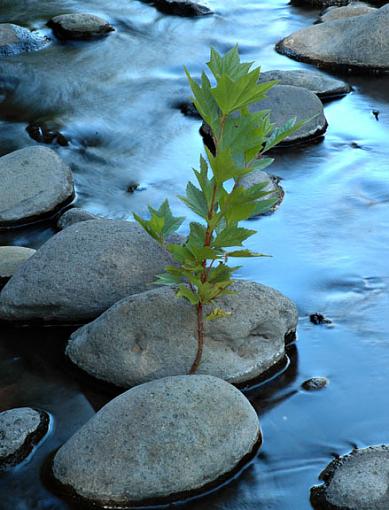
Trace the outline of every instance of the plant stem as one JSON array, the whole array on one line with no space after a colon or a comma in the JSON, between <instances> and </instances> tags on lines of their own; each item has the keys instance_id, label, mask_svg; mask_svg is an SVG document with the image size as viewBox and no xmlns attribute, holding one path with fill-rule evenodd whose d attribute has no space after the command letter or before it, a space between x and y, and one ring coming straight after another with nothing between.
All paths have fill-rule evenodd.
<instances>
[{"instance_id":1,"label":"plant stem","mask_svg":"<svg viewBox=\"0 0 389 510\"><path fill-rule=\"evenodd\" d=\"M194 374L198 369L200 365L203 351L204 343L204 328L203 311L203 307L202 303L198 303L196 307L197 311L197 350L196 357L193 363L189 373Z\"/></svg>"}]
</instances>

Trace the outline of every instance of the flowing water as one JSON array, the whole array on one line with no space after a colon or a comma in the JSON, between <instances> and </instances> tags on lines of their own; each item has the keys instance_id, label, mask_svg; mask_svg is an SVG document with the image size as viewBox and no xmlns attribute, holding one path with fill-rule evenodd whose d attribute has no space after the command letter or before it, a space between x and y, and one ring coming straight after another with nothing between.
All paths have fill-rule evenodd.
<instances>
[{"instance_id":1,"label":"flowing water","mask_svg":"<svg viewBox=\"0 0 389 510\"><path fill-rule=\"evenodd\" d=\"M321 143L278 152L271 172L280 177L287 196L276 213L249 223L260 231L249 243L251 249L271 254L273 258L247 261L239 276L275 287L297 303L300 316L297 345L291 349L289 368L278 378L247 394L258 412L264 436L263 449L249 468L236 480L218 492L187 505L190 510L309 510L309 488L318 482L318 474L334 456L349 452L351 448L388 442L389 409L387 391L389 372L389 343L388 306L389 268L387 248L389 244L389 78L346 76L354 91L347 97L324 105L330 128ZM175 196L183 190L202 148L198 121L184 116L174 105L189 95L182 68L185 63L196 76L207 60L210 45L223 52L238 42L244 58L261 65L263 70L310 68L275 53L274 44L282 37L317 20L317 11L292 7L286 0L216 0L209 3L217 14L196 20L162 15L149 5L133 0L0 0L0 22L14 22L50 34L44 23L53 15L75 11L95 13L109 20L118 30L103 40L83 43L54 43L43 51L0 59L0 80L7 90L0 107L0 155L35 143L24 130L30 122L45 121L71 139L68 147L54 147L74 171L77 192L76 205L109 218L131 218L131 211L145 212L147 204L157 205L167 196L176 214L184 211ZM41 480L45 459L112 397L76 379L63 358L63 346L71 331L57 328L1 328L0 333L0 410L25 405L41 408L51 413L51 429L40 447L24 464L0 477L0 510L61 510L76 508L56 497ZM0 234L0 245L15 244L37 248L56 231L52 222ZM303 381L315 375L328 377L330 384L323 391L310 393L300 389ZM313 325L308 317L317 311L332 319L332 325ZM133 183L140 185L133 194L126 191ZM380 111L377 121L372 111Z\"/></svg>"}]
</instances>

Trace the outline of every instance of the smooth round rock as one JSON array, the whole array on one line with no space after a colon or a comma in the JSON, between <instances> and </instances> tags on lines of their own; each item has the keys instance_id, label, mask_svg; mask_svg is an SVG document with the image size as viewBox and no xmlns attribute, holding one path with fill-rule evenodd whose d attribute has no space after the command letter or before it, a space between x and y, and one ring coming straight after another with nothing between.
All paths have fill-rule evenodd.
<instances>
[{"instance_id":1,"label":"smooth round rock","mask_svg":"<svg viewBox=\"0 0 389 510\"><path fill-rule=\"evenodd\" d=\"M297 121L306 120L307 122L297 131L282 142L280 146L297 144L307 142L316 139L324 134L328 125L325 117L322 103L318 97L310 91L301 87L286 85L275 85L267 94L267 98L250 106L250 111L270 110L270 120L278 127L284 124L293 117L297 117Z\"/></svg>"},{"instance_id":2,"label":"smooth round rock","mask_svg":"<svg viewBox=\"0 0 389 510\"><path fill-rule=\"evenodd\" d=\"M240 185L244 187L244 188L248 188L257 184L266 183L266 185L262 190L270 193L264 199L277 199L277 201L273 207L272 210L279 206L283 199L284 195L284 191L278 183L278 179L270 175L266 172L259 170L255 170L255 171L243 177L240 181Z\"/></svg>"},{"instance_id":3,"label":"smooth round rock","mask_svg":"<svg viewBox=\"0 0 389 510\"><path fill-rule=\"evenodd\" d=\"M350 85L340 80L336 79L318 71L310 71L302 69L297 69L293 70L274 70L261 73L260 82L265 82L274 80L278 80L280 85L289 85L306 88L317 95L320 98L325 100L335 98L342 97L351 91Z\"/></svg>"},{"instance_id":4,"label":"smooth round rock","mask_svg":"<svg viewBox=\"0 0 389 510\"><path fill-rule=\"evenodd\" d=\"M324 481L324 485L311 489L311 501L314 507L321 510L387 510L389 506L389 445L384 445L354 450L349 454L332 461L320 475L320 479Z\"/></svg>"},{"instance_id":5,"label":"smooth round rock","mask_svg":"<svg viewBox=\"0 0 389 510\"><path fill-rule=\"evenodd\" d=\"M376 11L376 8L372 7L365 3L361 2L352 2L346 6L338 7L331 7L326 10L325 13L320 16L320 21L323 22L330 21L368 14Z\"/></svg>"},{"instance_id":6,"label":"smooth round rock","mask_svg":"<svg viewBox=\"0 0 389 510\"><path fill-rule=\"evenodd\" d=\"M127 507L149 501L169 501L208 487L235 469L244 458L255 451L261 438L256 412L244 395L231 385L215 377L195 375L165 378L136 387L120 395L105 406L56 452L52 467L53 475L65 489L70 489L82 498L101 507Z\"/></svg>"},{"instance_id":7,"label":"smooth round rock","mask_svg":"<svg viewBox=\"0 0 389 510\"><path fill-rule=\"evenodd\" d=\"M276 46L277 51L294 59L315 64L320 67L359 72L389 72L389 4L368 14L330 21L302 29L283 39Z\"/></svg>"},{"instance_id":8,"label":"smooth round rock","mask_svg":"<svg viewBox=\"0 0 389 510\"><path fill-rule=\"evenodd\" d=\"M145 382L167 376L188 374L195 357L197 348L195 309L186 300L177 298L174 290L169 287L160 287L155 289L126 298L117 303L93 322L76 331L69 340L66 353L73 363L93 377L118 386L127 388ZM253 282L236 281L232 287L239 294L223 296L215 305L232 314L228 317L205 322L205 347L199 373L213 375L234 383L243 383L260 376L283 360L285 356L285 336L296 329L298 317L296 307L290 300L274 289ZM208 306L205 313L209 313L214 307Z\"/></svg>"},{"instance_id":9,"label":"smooth round rock","mask_svg":"<svg viewBox=\"0 0 389 510\"><path fill-rule=\"evenodd\" d=\"M44 37L25 28L14 24L6 23L0 23L0 56L10 56L33 51L39 50L47 46L49 42L48 38Z\"/></svg>"},{"instance_id":10,"label":"smooth round rock","mask_svg":"<svg viewBox=\"0 0 389 510\"><path fill-rule=\"evenodd\" d=\"M72 13L57 16L51 19L48 24L59 38L80 40L98 38L106 35L114 30L113 26L103 19L95 15L83 13Z\"/></svg>"},{"instance_id":11,"label":"smooth round rock","mask_svg":"<svg viewBox=\"0 0 389 510\"><path fill-rule=\"evenodd\" d=\"M156 275L162 273L166 265L172 263L169 254L140 227L135 222L106 220L101 219L80 222L66 228L49 239L20 269L6 285L0 294L0 318L4 320L25 322L34 321L77 323L84 322L95 318L116 302L129 295L148 290Z\"/></svg>"},{"instance_id":12,"label":"smooth round rock","mask_svg":"<svg viewBox=\"0 0 389 510\"><path fill-rule=\"evenodd\" d=\"M0 413L0 470L14 465L20 462L31 452L33 445L37 443L48 430L48 417L44 414L28 407L10 409Z\"/></svg>"},{"instance_id":13,"label":"smooth round rock","mask_svg":"<svg viewBox=\"0 0 389 510\"><path fill-rule=\"evenodd\" d=\"M17 246L0 246L0 284L4 283L11 278L11 277L21 265L35 253L35 250L29 248Z\"/></svg>"},{"instance_id":14,"label":"smooth round rock","mask_svg":"<svg viewBox=\"0 0 389 510\"><path fill-rule=\"evenodd\" d=\"M303 382L301 386L304 390L309 391L318 391L328 386L329 382L325 377L314 377L310 379Z\"/></svg>"},{"instance_id":15,"label":"smooth round rock","mask_svg":"<svg viewBox=\"0 0 389 510\"><path fill-rule=\"evenodd\" d=\"M145 0L147 4L150 3L156 7L157 9L165 14L188 17L194 17L206 15L213 13L206 4L206 0Z\"/></svg>"},{"instance_id":16,"label":"smooth round rock","mask_svg":"<svg viewBox=\"0 0 389 510\"><path fill-rule=\"evenodd\" d=\"M0 158L0 228L5 228L32 222L54 213L71 200L74 194L73 179L71 170L53 150L44 147L36 146L18 150Z\"/></svg>"},{"instance_id":17,"label":"smooth round rock","mask_svg":"<svg viewBox=\"0 0 389 510\"><path fill-rule=\"evenodd\" d=\"M94 219L102 219L97 216L83 209L74 207L64 212L59 218L57 222L57 227L61 230L79 222L86 221Z\"/></svg>"}]
</instances>

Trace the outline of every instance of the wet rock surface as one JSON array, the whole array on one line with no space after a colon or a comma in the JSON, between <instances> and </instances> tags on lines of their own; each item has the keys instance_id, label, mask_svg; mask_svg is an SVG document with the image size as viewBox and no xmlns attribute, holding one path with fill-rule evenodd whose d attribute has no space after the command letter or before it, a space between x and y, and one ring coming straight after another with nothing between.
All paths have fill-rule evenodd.
<instances>
[{"instance_id":1,"label":"wet rock surface","mask_svg":"<svg viewBox=\"0 0 389 510\"><path fill-rule=\"evenodd\" d=\"M10 467L19 463L31 452L33 445L37 443L48 430L48 417L45 413L37 411L31 408L24 407L8 410L0 413L0 470Z\"/></svg>"},{"instance_id":2,"label":"wet rock surface","mask_svg":"<svg viewBox=\"0 0 389 510\"><path fill-rule=\"evenodd\" d=\"M220 379L208 376L195 375L170 377L136 387L122 394L107 404L58 451L53 462L52 471L64 491L69 490L85 500L100 505L125 507L149 501L156 502L170 500L203 489L234 470L244 458L255 450L261 438L257 415L250 403L236 388Z\"/></svg>"},{"instance_id":3,"label":"wet rock surface","mask_svg":"<svg viewBox=\"0 0 389 510\"><path fill-rule=\"evenodd\" d=\"M75 13L73 14L65 14L57 16L51 19L48 24L59 38L64 39L73 39L77 40L92 39L104 36L113 31L114 31L114 27L102 18L91 14L81 13Z\"/></svg>"},{"instance_id":4,"label":"wet rock surface","mask_svg":"<svg viewBox=\"0 0 389 510\"><path fill-rule=\"evenodd\" d=\"M201 2L197 0L144 0L145 2L153 5L160 11L165 14L188 17L193 17L207 15L213 13L210 9L206 4L206 0Z\"/></svg>"},{"instance_id":5,"label":"wet rock surface","mask_svg":"<svg viewBox=\"0 0 389 510\"><path fill-rule=\"evenodd\" d=\"M0 56L10 56L28 52L40 50L41 49L48 45L49 41L48 39L23 27L9 23L0 23Z\"/></svg>"},{"instance_id":6,"label":"wet rock surface","mask_svg":"<svg viewBox=\"0 0 389 510\"><path fill-rule=\"evenodd\" d=\"M48 144L56 143L59 145L64 147L69 145L69 142L65 136L57 130L51 128L45 123L30 123L26 128L27 132L31 138L39 143L43 143Z\"/></svg>"},{"instance_id":7,"label":"wet rock surface","mask_svg":"<svg viewBox=\"0 0 389 510\"><path fill-rule=\"evenodd\" d=\"M177 298L173 289L169 287L163 287L129 297L117 303L98 319L78 330L71 336L66 351L70 359L80 368L92 376L117 386L128 387L166 376L188 374L195 357L197 348L195 310L187 301ZM249 381L263 374L283 360L285 353L285 336L297 327L297 312L295 306L290 300L274 289L253 282L237 281L233 287L239 294L222 297L216 304L224 310L231 312L231 316L213 321L206 321L204 354L198 373L213 375L237 384Z\"/></svg>"},{"instance_id":8,"label":"wet rock surface","mask_svg":"<svg viewBox=\"0 0 389 510\"><path fill-rule=\"evenodd\" d=\"M352 2L346 6L340 7L331 7L326 10L320 17L320 21L324 22L329 21L357 16L368 14L377 10L373 7L365 3L361 2Z\"/></svg>"},{"instance_id":9,"label":"wet rock surface","mask_svg":"<svg viewBox=\"0 0 389 510\"><path fill-rule=\"evenodd\" d=\"M311 489L311 501L314 507L321 510L387 510L389 506L389 445L383 445L354 450L349 454L334 460L327 467L320 475L320 479L324 481L324 485Z\"/></svg>"},{"instance_id":10,"label":"wet rock surface","mask_svg":"<svg viewBox=\"0 0 389 510\"><path fill-rule=\"evenodd\" d=\"M325 377L314 377L312 378L307 380L302 383L302 388L307 391L318 391L328 386L329 382Z\"/></svg>"},{"instance_id":11,"label":"wet rock surface","mask_svg":"<svg viewBox=\"0 0 389 510\"><path fill-rule=\"evenodd\" d=\"M70 169L56 153L50 149L43 147L28 147L14 152L0 158L0 228L6 228L35 221L53 213L72 199L74 193L72 173Z\"/></svg>"},{"instance_id":12,"label":"wet rock surface","mask_svg":"<svg viewBox=\"0 0 389 510\"><path fill-rule=\"evenodd\" d=\"M281 40L276 46L277 51L294 59L315 64L321 67L362 72L389 72L389 4L369 14L326 22L302 29Z\"/></svg>"},{"instance_id":13,"label":"wet rock surface","mask_svg":"<svg viewBox=\"0 0 389 510\"><path fill-rule=\"evenodd\" d=\"M35 253L35 250L29 248L17 246L0 246L0 287L4 285L11 277L21 265Z\"/></svg>"},{"instance_id":14,"label":"wet rock surface","mask_svg":"<svg viewBox=\"0 0 389 510\"><path fill-rule=\"evenodd\" d=\"M274 80L278 80L280 85L291 85L305 88L316 94L320 98L325 100L344 96L351 91L350 85L343 81L332 77L317 71L310 71L302 69L297 69L295 70L274 70L261 73L260 82L265 82Z\"/></svg>"},{"instance_id":15,"label":"wet rock surface","mask_svg":"<svg viewBox=\"0 0 389 510\"><path fill-rule=\"evenodd\" d=\"M163 272L164 267L171 262L169 255L134 222L104 220L100 219L76 223L50 238L6 285L0 295L0 319L27 322L37 320L49 322L64 322L75 323L93 319L119 300L129 295L147 290L157 274Z\"/></svg>"},{"instance_id":16,"label":"wet rock surface","mask_svg":"<svg viewBox=\"0 0 389 510\"><path fill-rule=\"evenodd\" d=\"M74 207L64 212L59 218L57 222L57 227L62 230L76 223L84 221L102 219L95 215L87 211L80 208Z\"/></svg>"}]
</instances>

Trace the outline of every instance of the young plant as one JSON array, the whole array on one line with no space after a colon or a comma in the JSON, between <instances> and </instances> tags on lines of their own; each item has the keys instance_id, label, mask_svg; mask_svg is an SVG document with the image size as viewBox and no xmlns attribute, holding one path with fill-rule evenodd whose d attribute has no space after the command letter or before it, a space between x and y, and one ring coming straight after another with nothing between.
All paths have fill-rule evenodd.
<instances>
[{"instance_id":1,"label":"young plant","mask_svg":"<svg viewBox=\"0 0 389 510\"><path fill-rule=\"evenodd\" d=\"M214 152L205 147L205 157L200 156L200 169L194 171L198 186L189 181L186 188L186 195L178 197L199 217L199 222L191 222L189 234L185 243L181 245L168 242L167 238L181 226L185 218L172 216L167 199L158 210L149 207L150 219L143 219L134 213L134 218L149 234L169 251L176 264L165 267L166 272L158 276L156 283L164 285L176 285L177 296L186 299L196 308L197 320L197 353L190 370L191 374L196 372L201 362L205 338L204 317L204 307L215 302L219 296L234 293L229 289L233 282L233 274L241 267L228 265L229 258L259 257L264 255L243 248L243 243L257 231L240 226L240 222L267 211L276 203L277 198L269 198L269 192L265 191L265 182L247 188L241 185L241 178L257 170L263 170L271 164L274 160L263 155L299 128L301 124L292 119L283 126L277 128L270 122L270 111L266 110L251 112L250 106L261 101L276 82L258 83L260 68L252 68L252 63L242 63L236 46L223 56L213 49L207 65L213 76L213 85L204 71L201 76L201 84L196 82L185 69L193 95L193 102L204 121L209 126L214 144ZM229 312L215 306L205 317L212 320L228 316Z\"/></svg>"}]
</instances>

